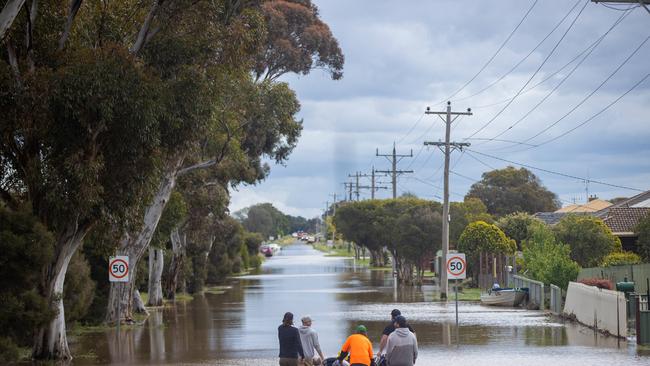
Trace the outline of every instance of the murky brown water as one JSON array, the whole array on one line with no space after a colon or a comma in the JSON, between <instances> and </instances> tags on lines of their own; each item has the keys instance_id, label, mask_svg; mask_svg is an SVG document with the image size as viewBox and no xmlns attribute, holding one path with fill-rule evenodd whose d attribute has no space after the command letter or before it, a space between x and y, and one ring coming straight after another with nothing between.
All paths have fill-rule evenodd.
<instances>
[{"instance_id":1,"label":"murky brown water","mask_svg":"<svg viewBox=\"0 0 650 366\"><path fill-rule=\"evenodd\" d=\"M262 274L232 279L231 288L221 295L207 294L190 302L154 311L143 327L122 331L119 346L115 332L88 334L70 339L75 364L136 364L277 365L277 328L284 312L292 311L298 320L302 315L311 314L325 354L330 356L335 354L347 335L359 324L366 324L375 348L392 308L399 308L416 330L420 348L419 365L607 365L650 365L650 351L638 350L633 343L603 337L584 327L562 323L535 311L483 307L477 303L460 303L460 347L455 346L455 326L454 303L432 302L433 287L393 289L390 273L356 268L352 260L325 257L308 246L297 244L288 247L264 264Z\"/></svg>"}]
</instances>

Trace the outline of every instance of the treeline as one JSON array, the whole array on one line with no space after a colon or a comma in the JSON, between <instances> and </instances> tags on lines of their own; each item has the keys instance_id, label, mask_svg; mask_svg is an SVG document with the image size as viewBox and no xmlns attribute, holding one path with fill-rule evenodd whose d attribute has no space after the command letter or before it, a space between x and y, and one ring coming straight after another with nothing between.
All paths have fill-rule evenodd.
<instances>
[{"instance_id":1,"label":"treeline","mask_svg":"<svg viewBox=\"0 0 650 366\"><path fill-rule=\"evenodd\" d=\"M301 216L294 216L286 214L277 209L270 203L261 203L240 210L234 213L234 217L236 217L248 231L262 234L265 239L269 237L279 237L300 231L315 233L319 231L322 221L319 217L308 219Z\"/></svg>"},{"instance_id":2,"label":"treeline","mask_svg":"<svg viewBox=\"0 0 650 366\"><path fill-rule=\"evenodd\" d=\"M478 281L479 257L480 253L512 256L517 253L519 272L539 280L566 288L569 281L575 280L581 267L637 263L643 259L635 254L622 251L621 242L600 219L585 215L566 215L557 225L549 226L530 215L541 207L557 208L556 196L544 188L538 178L528 171L510 167L485 173L483 180L475 184L462 202L450 202L450 248L467 254L470 275L474 284ZM418 199L411 196L396 199L343 202L337 208L334 224L341 237L367 249L370 253L372 265L384 266L386 249L396 266L398 279L404 284L421 284L423 273L441 246L442 205L437 202ZM640 244L650 242L648 217L639 224ZM524 193L520 198L517 193L541 191L540 195ZM499 208L490 212L489 206ZM640 247L640 252L645 253L644 247Z\"/></svg>"},{"instance_id":3,"label":"treeline","mask_svg":"<svg viewBox=\"0 0 650 366\"><path fill-rule=\"evenodd\" d=\"M255 184L267 176L270 168L264 161L286 162L302 131L302 123L294 117L301 107L292 89L277 79L285 73L307 74L314 68L325 70L335 80L342 76L343 56L337 42L309 0L201 1L166 0L147 2L122 0L107 2L20 1L1 10L0 35L0 217L2 288L0 353L8 358L16 356L16 346L31 347L34 359L71 359L66 337L66 324L73 320L130 321L141 304L138 289L148 289L150 302L157 302L163 292L171 299L177 291L199 291L205 281L218 282L226 275L254 265L260 236L247 234L239 223L226 214L230 189L242 183ZM127 284L107 285L107 257L114 254L130 256L131 274Z\"/></svg>"}]
</instances>

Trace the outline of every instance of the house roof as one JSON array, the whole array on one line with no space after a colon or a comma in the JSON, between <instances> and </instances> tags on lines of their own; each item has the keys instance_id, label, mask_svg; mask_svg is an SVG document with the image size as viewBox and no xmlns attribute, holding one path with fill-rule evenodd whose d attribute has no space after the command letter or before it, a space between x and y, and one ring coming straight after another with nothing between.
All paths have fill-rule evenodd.
<instances>
[{"instance_id":1,"label":"house roof","mask_svg":"<svg viewBox=\"0 0 650 366\"><path fill-rule=\"evenodd\" d=\"M624 201L622 201L614 205L610 206L610 208L629 207L650 207L650 190L649 190L632 197Z\"/></svg>"},{"instance_id":2,"label":"house roof","mask_svg":"<svg viewBox=\"0 0 650 366\"><path fill-rule=\"evenodd\" d=\"M566 214L567 213L559 212L539 212L532 215L535 217L539 219L548 225L554 225L558 223Z\"/></svg>"},{"instance_id":3,"label":"house roof","mask_svg":"<svg viewBox=\"0 0 650 366\"><path fill-rule=\"evenodd\" d=\"M566 206L554 212L557 213L590 213L597 212L612 206L610 202L603 200L599 199L595 199L583 205L572 205Z\"/></svg>"},{"instance_id":4,"label":"house roof","mask_svg":"<svg viewBox=\"0 0 650 366\"><path fill-rule=\"evenodd\" d=\"M607 214L603 219L604 223L611 229L613 233L627 233L634 232L634 230L639 221L650 214L650 207L617 207L615 208L609 208Z\"/></svg>"}]
</instances>

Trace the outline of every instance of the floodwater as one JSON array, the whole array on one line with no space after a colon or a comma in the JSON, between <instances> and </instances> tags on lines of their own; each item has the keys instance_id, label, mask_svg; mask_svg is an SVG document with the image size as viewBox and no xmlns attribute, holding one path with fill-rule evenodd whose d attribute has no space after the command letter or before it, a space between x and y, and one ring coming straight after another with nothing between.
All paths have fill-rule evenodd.
<instances>
[{"instance_id":1,"label":"floodwater","mask_svg":"<svg viewBox=\"0 0 650 366\"><path fill-rule=\"evenodd\" d=\"M434 287L394 289L390 272L357 268L351 259L326 257L306 245L297 243L283 249L281 253L266 261L260 274L235 278L228 283L231 287L222 294L206 294L191 301L153 311L144 326L122 331L119 341L114 331L88 334L70 338L75 364L119 364L266 365L277 365L277 328L285 311L294 312L297 324L301 315L311 315L326 357L333 356L358 323L366 325L376 353L382 328L387 324L392 308L399 308L416 331L420 349L417 365L526 365L650 365L650 351L637 349L634 343L601 336L582 326L561 322L538 311L485 307L473 302L461 302L459 306L460 327L459 334L460 345L456 344L454 303L432 302Z\"/></svg>"}]
</instances>

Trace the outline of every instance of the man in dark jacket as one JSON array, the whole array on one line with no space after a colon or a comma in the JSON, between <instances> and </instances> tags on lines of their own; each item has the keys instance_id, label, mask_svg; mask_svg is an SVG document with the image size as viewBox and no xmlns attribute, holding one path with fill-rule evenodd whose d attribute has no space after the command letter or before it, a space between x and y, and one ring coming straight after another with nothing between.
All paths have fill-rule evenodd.
<instances>
[{"instance_id":1,"label":"man in dark jacket","mask_svg":"<svg viewBox=\"0 0 650 366\"><path fill-rule=\"evenodd\" d=\"M279 357L280 358L279 363L280 366L298 366L300 362L304 359L304 355L298 329L293 326L293 315L290 311L284 314L282 323L278 328L278 336L280 348Z\"/></svg>"}]
</instances>

